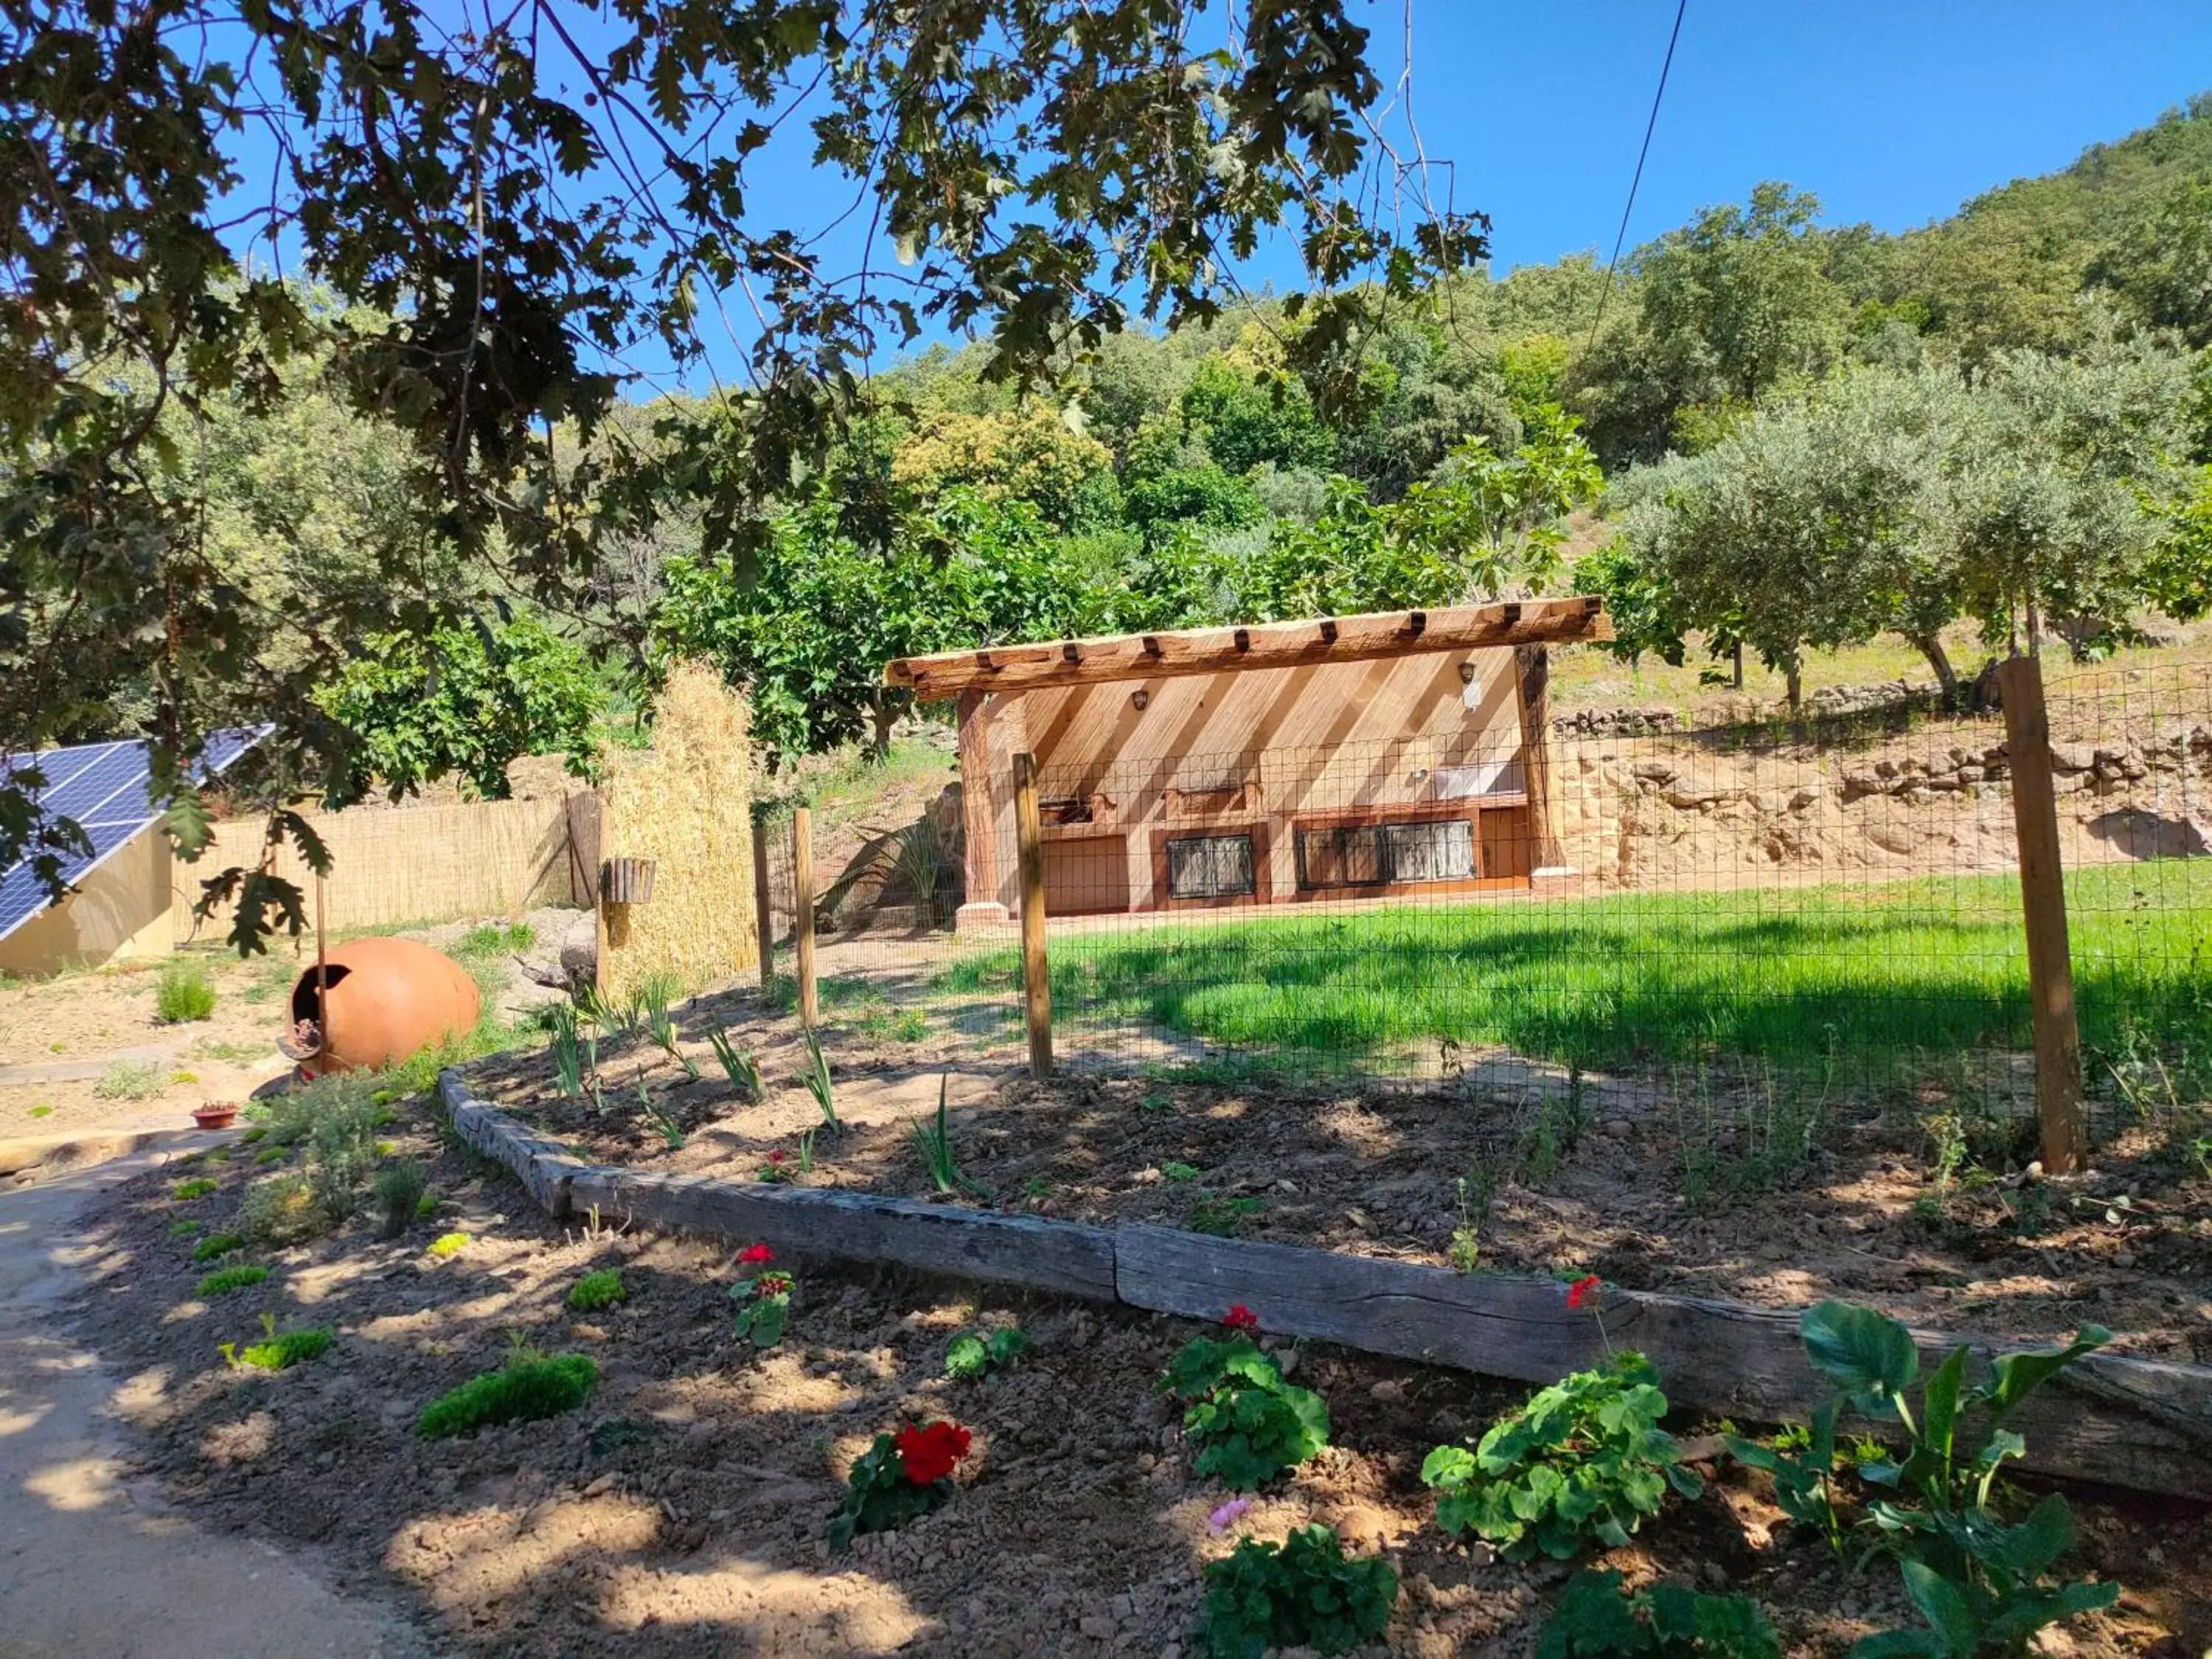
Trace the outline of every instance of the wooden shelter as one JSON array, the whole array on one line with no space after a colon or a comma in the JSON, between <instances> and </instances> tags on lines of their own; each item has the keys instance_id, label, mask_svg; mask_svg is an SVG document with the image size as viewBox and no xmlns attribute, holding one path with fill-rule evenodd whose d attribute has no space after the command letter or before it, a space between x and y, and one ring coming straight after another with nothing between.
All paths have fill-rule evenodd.
<instances>
[{"instance_id":1,"label":"wooden shelter","mask_svg":"<svg viewBox=\"0 0 2212 1659\"><path fill-rule=\"evenodd\" d=\"M1547 646L1612 638L1600 600L1577 597L991 647L893 660L884 678L923 701L957 700L965 844L963 926L1006 920L1017 904L1012 757L1029 751L1037 766L1048 912L1054 916L1520 887L1557 859L1547 751Z\"/></svg>"}]
</instances>

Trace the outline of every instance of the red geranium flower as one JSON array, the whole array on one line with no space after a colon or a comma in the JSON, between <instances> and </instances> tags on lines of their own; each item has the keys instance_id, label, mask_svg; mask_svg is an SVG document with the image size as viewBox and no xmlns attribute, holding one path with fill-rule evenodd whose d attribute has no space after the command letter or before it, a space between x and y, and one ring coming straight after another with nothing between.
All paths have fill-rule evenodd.
<instances>
[{"instance_id":1,"label":"red geranium flower","mask_svg":"<svg viewBox=\"0 0 2212 1659\"><path fill-rule=\"evenodd\" d=\"M755 1297L765 1298L778 1296L787 1296L793 1290L794 1282L791 1275L781 1272L768 1272L761 1274L753 1282Z\"/></svg>"},{"instance_id":2,"label":"red geranium flower","mask_svg":"<svg viewBox=\"0 0 2212 1659\"><path fill-rule=\"evenodd\" d=\"M915 1486L926 1486L950 1475L958 1462L968 1455L971 1439L970 1431L954 1423L938 1421L925 1425L909 1425L896 1434L896 1443L904 1474Z\"/></svg>"},{"instance_id":3,"label":"red geranium flower","mask_svg":"<svg viewBox=\"0 0 2212 1659\"><path fill-rule=\"evenodd\" d=\"M776 1148L770 1151L767 1155L767 1161L772 1164L780 1164L787 1161L787 1154L782 1148Z\"/></svg>"},{"instance_id":4,"label":"red geranium flower","mask_svg":"<svg viewBox=\"0 0 2212 1659\"><path fill-rule=\"evenodd\" d=\"M741 1252L738 1261L742 1264L750 1265L765 1263L773 1261L775 1257L772 1249L764 1243L756 1243Z\"/></svg>"},{"instance_id":5,"label":"red geranium flower","mask_svg":"<svg viewBox=\"0 0 2212 1659\"><path fill-rule=\"evenodd\" d=\"M1223 1317L1222 1323L1231 1329L1241 1332L1257 1331L1261 1322L1257 1315L1246 1305L1240 1303L1232 1305Z\"/></svg>"},{"instance_id":6,"label":"red geranium flower","mask_svg":"<svg viewBox=\"0 0 2212 1659\"><path fill-rule=\"evenodd\" d=\"M1599 1276L1592 1274L1577 1280L1569 1285L1567 1292L1567 1304L1570 1310L1579 1310L1586 1301L1601 1289L1601 1281Z\"/></svg>"}]
</instances>

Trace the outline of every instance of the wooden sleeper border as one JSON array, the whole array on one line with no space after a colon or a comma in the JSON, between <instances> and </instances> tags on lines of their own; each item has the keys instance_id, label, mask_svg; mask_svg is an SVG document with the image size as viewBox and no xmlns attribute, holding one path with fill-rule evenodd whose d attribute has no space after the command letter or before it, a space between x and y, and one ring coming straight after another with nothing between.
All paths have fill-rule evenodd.
<instances>
[{"instance_id":1,"label":"wooden sleeper border","mask_svg":"<svg viewBox=\"0 0 2212 1659\"><path fill-rule=\"evenodd\" d=\"M457 1071L441 1072L439 1091L461 1140L512 1171L556 1218L594 1212L600 1222L720 1236L843 1260L876 1262L1212 1322L1237 1301L1261 1309L1269 1332L1528 1382L1547 1382L1602 1359L1606 1344L1643 1351L1659 1369L1673 1404L1759 1423L1804 1419L1827 1395L1805 1359L1795 1316L1722 1301L1607 1287L1604 1338L1589 1313L1570 1313L1556 1282L1448 1269L1310 1248L1229 1239L1139 1224L1106 1227L854 1193L647 1173L589 1164L477 1098ZM2212 1367L2098 1353L2062 1374L2015 1411L2010 1422L2028 1442L2022 1468L2036 1473L2201 1500L2212 1492ZM1925 1364L1932 1366L1961 1339L1917 1332Z\"/></svg>"}]
</instances>

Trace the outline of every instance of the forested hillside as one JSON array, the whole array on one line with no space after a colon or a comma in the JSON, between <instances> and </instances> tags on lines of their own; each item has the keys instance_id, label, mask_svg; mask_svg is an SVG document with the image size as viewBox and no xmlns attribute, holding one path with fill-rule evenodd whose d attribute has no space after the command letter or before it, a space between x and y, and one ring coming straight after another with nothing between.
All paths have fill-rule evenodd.
<instances>
[{"instance_id":1,"label":"forested hillside","mask_svg":"<svg viewBox=\"0 0 2212 1659\"><path fill-rule=\"evenodd\" d=\"M1969 620L1993 642L2054 634L2085 654L2125 639L2147 615L2194 616L2212 596L2212 97L2053 173L1994 189L1942 222L1895 235L1826 222L1809 191L1767 182L1636 249L1611 277L1589 257L1461 279L1387 309L1388 325L1330 356L1286 350L1312 319L1265 295L1175 333L1123 332L1061 361L1062 387L1024 395L986 376L983 349L932 350L872 380L864 417L823 470L797 475L748 568L702 554L697 496L717 452L660 435L668 404L633 406L592 441L657 459L652 498L578 501L612 526L613 558L565 612L524 601L484 577L387 481L397 441L329 394L337 364L299 368L276 414L172 414L176 489L208 488L207 553L253 603L281 608L301 583L357 584L402 624L431 599L465 595L483 626L437 634L431 650L368 636L317 708L369 739L337 793L454 773L495 791L507 751L583 746L599 707L678 653L707 653L751 692L761 739L783 755L885 738L902 704L877 680L886 657L993 641L1433 604L1577 586L1610 595L1628 652L1751 653L1793 678L1805 654L1893 633L1920 651L1947 687L1972 678L1943 644L1946 628ZM1595 530L1567 559L1565 520L1583 507L1602 514ZM131 713L109 705L82 711L88 732Z\"/></svg>"}]
</instances>

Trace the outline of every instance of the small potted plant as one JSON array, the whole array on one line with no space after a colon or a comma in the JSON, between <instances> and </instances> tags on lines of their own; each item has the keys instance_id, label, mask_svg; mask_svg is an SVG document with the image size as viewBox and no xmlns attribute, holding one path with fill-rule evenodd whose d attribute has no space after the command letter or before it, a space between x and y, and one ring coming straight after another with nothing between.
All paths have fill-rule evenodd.
<instances>
[{"instance_id":1,"label":"small potted plant","mask_svg":"<svg viewBox=\"0 0 2212 1659\"><path fill-rule=\"evenodd\" d=\"M194 1107L191 1114L197 1127L204 1130L218 1130L232 1127L237 1118L239 1108L235 1102L208 1102Z\"/></svg>"}]
</instances>

